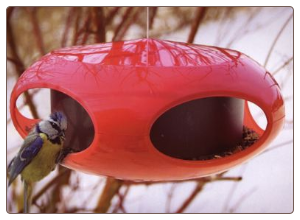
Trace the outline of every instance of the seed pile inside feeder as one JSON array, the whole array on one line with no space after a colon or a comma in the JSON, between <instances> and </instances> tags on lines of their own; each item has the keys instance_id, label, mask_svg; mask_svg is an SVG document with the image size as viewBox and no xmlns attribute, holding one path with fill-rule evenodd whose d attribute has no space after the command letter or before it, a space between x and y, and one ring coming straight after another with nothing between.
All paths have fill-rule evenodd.
<instances>
[{"instance_id":1,"label":"seed pile inside feeder","mask_svg":"<svg viewBox=\"0 0 300 220\"><path fill-rule=\"evenodd\" d=\"M200 156L195 158L189 159L187 160L209 160L216 159L232 155L233 154L237 153L249 147L255 143L259 139L259 135L253 130L245 126L243 128L243 138L241 142L236 146L235 146L229 150L223 152L219 154L210 155Z\"/></svg>"}]
</instances>

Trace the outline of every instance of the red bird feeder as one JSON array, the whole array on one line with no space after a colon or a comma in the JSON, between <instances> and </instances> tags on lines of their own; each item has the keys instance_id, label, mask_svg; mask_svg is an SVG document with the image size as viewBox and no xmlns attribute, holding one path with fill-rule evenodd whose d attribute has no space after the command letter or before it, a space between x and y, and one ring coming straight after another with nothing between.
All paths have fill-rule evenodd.
<instances>
[{"instance_id":1,"label":"red bird feeder","mask_svg":"<svg viewBox=\"0 0 300 220\"><path fill-rule=\"evenodd\" d=\"M227 170L249 159L263 150L274 138L280 130L284 121L284 104L278 84L264 68L247 56L237 51L222 48L151 39L135 40L59 49L47 54L25 71L18 81L11 95L10 111L14 125L24 138L30 129L39 119L29 119L20 114L16 106L16 100L26 90L36 88L51 88L52 110L62 110L69 118L66 147L71 147L79 152L68 155L64 162L67 167L87 173L137 181L164 181L189 179L209 175ZM259 140L244 150L219 158L209 158L210 155L219 154L240 143L244 126L256 132L259 136ZM247 101L251 101L261 108L265 114L268 122L266 130L262 130L253 119L248 108Z\"/></svg>"}]
</instances>

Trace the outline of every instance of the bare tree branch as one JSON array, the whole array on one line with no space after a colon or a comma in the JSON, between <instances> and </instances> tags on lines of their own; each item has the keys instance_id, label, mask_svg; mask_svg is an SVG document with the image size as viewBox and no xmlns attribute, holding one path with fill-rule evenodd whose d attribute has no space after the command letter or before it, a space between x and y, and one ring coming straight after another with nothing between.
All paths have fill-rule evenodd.
<instances>
[{"instance_id":1,"label":"bare tree branch","mask_svg":"<svg viewBox=\"0 0 300 220\"><path fill-rule=\"evenodd\" d=\"M118 36L118 37L115 38L115 42L116 41L123 39L126 33L129 28L136 20L139 14L140 10L140 8L137 8L133 13L132 18L127 22L126 23L120 32Z\"/></svg>"},{"instance_id":2,"label":"bare tree branch","mask_svg":"<svg viewBox=\"0 0 300 220\"><path fill-rule=\"evenodd\" d=\"M119 39L118 36L118 35L120 31L123 27L129 18L131 16L129 16L131 12L133 9L133 7L128 7L125 12L122 18L122 20L119 24L115 30L113 39L111 40L114 41L115 41Z\"/></svg>"},{"instance_id":3,"label":"bare tree branch","mask_svg":"<svg viewBox=\"0 0 300 220\"><path fill-rule=\"evenodd\" d=\"M281 28L275 38L270 48L264 63L264 67L266 67L268 63L270 57L278 40L285 29L290 21L293 17L293 14L291 14Z\"/></svg>"},{"instance_id":4,"label":"bare tree branch","mask_svg":"<svg viewBox=\"0 0 300 220\"><path fill-rule=\"evenodd\" d=\"M177 209L176 213L183 213L186 209L193 201L196 197L200 191L202 191L203 188L206 183L205 181L199 181L196 186L192 193L190 195L183 203L180 207L181 208Z\"/></svg>"},{"instance_id":5,"label":"bare tree branch","mask_svg":"<svg viewBox=\"0 0 300 220\"><path fill-rule=\"evenodd\" d=\"M36 13L37 13L37 8L35 7L27 7L26 10L28 13L32 23L33 29L33 33L36 39L37 47L38 45L38 50L40 51L40 55L44 55L46 53L45 51L43 39L42 34L40 30L39 23Z\"/></svg>"},{"instance_id":6,"label":"bare tree branch","mask_svg":"<svg viewBox=\"0 0 300 220\"><path fill-rule=\"evenodd\" d=\"M72 20L74 16L76 9L75 7L71 7L69 10L69 12L66 20L64 29L62 38L61 45L63 47L65 47L67 43L67 40L69 32L71 25Z\"/></svg>"},{"instance_id":7,"label":"bare tree branch","mask_svg":"<svg viewBox=\"0 0 300 220\"><path fill-rule=\"evenodd\" d=\"M234 204L232 208L230 208L229 212L231 213L236 212L236 211L244 201L248 198L249 198L250 195L254 193L257 189L256 187L253 188L240 197L237 201L235 205Z\"/></svg>"},{"instance_id":8,"label":"bare tree branch","mask_svg":"<svg viewBox=\"0 0 300 220\"><path fill-rule=\"evenodd\" d=\"M204 18L206 11L207 10L206 7L198 7L196 11L196 17L193 21L189 35L187 42L188 43L193 43L195 36L198 30L199 26Z\"/></svg>"},{"instance_id":9,"label":"bare tree branch","mask_svg":"<svg viewBox=\"0 0 300 220\"><path fill-rule=\"evenodd\" d=\"M290 57L289 59L285 61L282 65L272 72L273 77L274 76L281 70L285 67L292 61L293 61L294 57Z\"/></svg>"},{"instance_id":10,"label":"bare tree branch","mask_svg":"<svg viewBox=\"0 0 300 220\"><path fill-rule=\"evenodd\" d=\"M153 25L154 19L156 15L158 7L150 7L149 10L149 15L150 13L149 18L150 16L149 21L149 29L152 29Z\"/></svg>"},{"instance_id":11,"label":"bare tree branch","mask_svg":"<svg viewBox=\"0 0 300 220\"><path fill-rule=\"evenodd\" d=\"M122 7L114 7L110 12L109 16L107 16L106 20L106 24L107 26L110 25L113 20L121 8Z\"/></svg>"},{"instance_id":12,"label":"bare tree branch","mask_svg":"<svg viewBox=\"0 0 300 220\"><path fill-rule=\"evenodd\" d=\"M25 70L25 66L20 57L17 51L17 49L14 35L12 29L11 25L10 20L12 14L15 9L14 7L10 7L7 16L7 38L8 44L11 50L12 57L9 58L12 60L14 60L16 71L19 78ZM31 95L27 92L29 91L26 91L23 93L25 97L25 102L28 106L33 117L35 118L39 118L39 117L38 113L34 104Z\"/></svg>"},{"instance_id":13,"label":"bare tree branch","mask_svg":"<svg viewBox=\"0 0 300 220\"><path fill-rule=\"evenodd\" d=\"M175 189L177 185L174 183L172 183L172 185L167 195L166 209L166 213L170 213L171 211L171 202L173 198Z\"/></svg>"},{"instance_id":14,"label":"bare tree branch","mask_svg":"<svg viewBox=\"0 0 300 220\"><path fill-rule=\"evenodd\" d=\"M285 146L290 144L293 143L293 140L289 140L284 142L271 146L273 147L270 147L265 150L260 154L258 155L260 156L266 153L274 150Z\"/></svg>"},{"instance_id":15,"label":"bare tree branch","mask_svg":"<svg viewBox=\"0 0 300 220\"><path fill-rule=\"evenodd\" d=\"M91 9L91 13L92 19L91 17L92 22L91 25L91 29L95 35L95 42L98 43L102 43L106 41L105 27L106 27L105 17L104 14L103 7L92 7Z\"/></svg>"},{"instance_id":16,"label":"bare tree branch","mask_svg":"<svg viewBox=\"0 0 300 220\"><path fill-rule=\"evenodd\" d=\"M125 189L125 191L122 195L119 190L118 194L119 200L118 204L117 204L112 212L113 213L117 213L120 209L123 213L127 213L126 209L125 211L124 202L125 198L127 195L129 191L130 187L130 185L127 185Z\"/></svg>"},{"instance_id":17,"label":"bare tree branch","mask_svg":"<svg viewBox=\"0 0 300 220\"><path fill-rule=\"evenodd\" d=\"M102 193L99 198L96 208L93 210L97 213L106 213L111 205L111 201L113 197L117 194L123 183L123 181L108 177L106 181L106 183Z\"/></svg>"}]
</instances>

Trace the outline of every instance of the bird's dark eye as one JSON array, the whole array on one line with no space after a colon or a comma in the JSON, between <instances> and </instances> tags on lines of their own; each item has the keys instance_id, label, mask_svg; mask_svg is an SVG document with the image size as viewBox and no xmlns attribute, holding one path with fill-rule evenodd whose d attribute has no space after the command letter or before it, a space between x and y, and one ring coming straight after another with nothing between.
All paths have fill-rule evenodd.
<instances>
[{"instance_id":1,"label":"bird's dark eye","mask_svg":"<svg viewBox=\"0 0 300 220\"><path fill-rule=\"evenodd\" d=\"M60 131L61 130L59 126L55 123L54 122L50 122L51 126L58 131Z\"/></svg>"}]
</instances>

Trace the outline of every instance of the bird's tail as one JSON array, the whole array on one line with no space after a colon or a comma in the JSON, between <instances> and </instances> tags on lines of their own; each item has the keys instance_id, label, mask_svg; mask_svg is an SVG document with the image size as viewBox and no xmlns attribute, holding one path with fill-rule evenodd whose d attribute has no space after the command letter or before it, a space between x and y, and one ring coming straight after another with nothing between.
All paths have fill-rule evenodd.
<instances>
[{"instance_id":1,"label":"bird's tail","mask_svg":"<svg viewBox=\"0 0 300 220\"><path fill-rule=\"evenodd\" d=\"M18 175L13 175L12 171L11 173L13 165L15 158L13 158L10 162L7 169L7 173L9 178L9 181L8 186L12 185L11 184L17 176Z\"/></svg>"}]
</instances>

